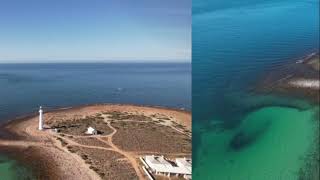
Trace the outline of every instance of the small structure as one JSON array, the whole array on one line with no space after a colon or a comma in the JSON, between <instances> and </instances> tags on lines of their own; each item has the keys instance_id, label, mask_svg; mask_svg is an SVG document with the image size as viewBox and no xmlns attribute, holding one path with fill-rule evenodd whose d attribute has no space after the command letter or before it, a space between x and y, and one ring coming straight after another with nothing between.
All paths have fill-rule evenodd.
<instances>
[{"instance_id":1,"label":"small structure","mask_svg":"<svg viewBox=\"0 0 320 180\"><path fill-rule=\"evenodd\" d=\"M192 169L192 163L191 159L183 158L177 158L175 162L170 161L166 160L163 156L156 156L152 155L150 156L146 156L142 158L141 159L141 160L148 170L149 170L157 175L165 175L169 177L172 176L181 176L185 178L186 179L191 179Z\"/></svg>"},{"instance_id":2,"label":"small structure","mask_svg":"<svg viewBox=\"0 0 320 180\"><path fill-rule=\"evenodd\" d=\"M191 176L192 168L192 160L187 158L176 158L176 163L179 167L183 167L189 171L191 173L189 174L185 174L184 177L186 179L192 179L192 174Z\"/></svg>"},{"instance_id":3,"label":"small structure","mask_svg":"<svg viewBox=\"0 0 320 180\"><path fill-rule=\"evenodd\" d=\"M38 129L41 130L43 130L43 113L42 106L40 106L39 113L39 125Z\"/></svg>"},{"instance_id":4,"label":"small structure","mask_svg":"<svg viewBox=\"0 0 320 180\"><path fill-rule=\"evenodd\" d=\"M88 127L86 132L85 133L85 134L92 135L96 135L97 134L97 130L93 129L95 128L89 127Z\"/></svg>"}]
</instances>

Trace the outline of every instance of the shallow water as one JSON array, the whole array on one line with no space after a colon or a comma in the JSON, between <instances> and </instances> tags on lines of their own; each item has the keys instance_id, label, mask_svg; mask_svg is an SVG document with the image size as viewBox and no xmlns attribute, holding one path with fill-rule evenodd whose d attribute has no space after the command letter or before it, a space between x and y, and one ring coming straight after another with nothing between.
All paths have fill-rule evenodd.
<instances>
[{"instance_id":1,"label":"shallow water","mask_svg":"<svg viewBox=\"0 0 320 180\"><path fill-rule=\"evenodd\" d=\"M31 171L26 168L15 161L6 157L7 156L0 155L0 179L7 180L29 180L34 179L31 173L30 173Z\"/></svg>"},{"instance_id":2,"label":"shallow water","mask_svg":"<svg viewBox=\"0 0 320 180\"><path fill-rule=\"evenodd\" d=\"M182 108L187 110L191 110L191 67L190 63L136 63L130 64L122 63L118 64L112 63L89 63L87 64L0 64L0 123L4 123L8 119L28 113L37 112L40 105L44 106L45 110L55 108L73 106L96 103L119 103L158 106L163 106L173 108ZM4 156L0 156L0 179L10 180L21 179L28 174L27 168Z\"/></svg>"},{"instance_id":3,"label":"shallow water","mask_svg":"<svg viewBox=\"0 0 320 180\"><path fill-rule=\"evenodd\" d=\"M193 77L192 105L193 115L193 167L194 179L232 180L279 179L289 180L298 178L298 173L303 166L305 157L315 145L314 138L319 136L318 132L314 130L318 126L312 114L316 107L305 100L287 96L280 96L273 94L258 94L252 90L265 74L278 70L304 56L319 49L319 4L317 0L255 0L235 1L231 0L219 1L193 0Z\"/></svg>"},{"instance_id":4,"label":"shallow water","mask_svg":"<svg viewBox=\"0 0 320 180\"><path fill-rule=\"evenodd\" d=\"M236 129L230 130L226 130L208 131L203 133L202 138L203 145L196 156L200 157L197 161L197 165L194 171L194 179L218 179L222 180L227 179L250 180L259 179L259 180L282 179L298 179L299 169L305 165L304 156L308 151L312 145L317 126L315 126L314 116L315 110L313 109L302 111L296 109L283 107L269 106L250 113L246 116L241 124ZM210 173L200 173L202 172L212 172Z\"/></svg>"}]
</instances>

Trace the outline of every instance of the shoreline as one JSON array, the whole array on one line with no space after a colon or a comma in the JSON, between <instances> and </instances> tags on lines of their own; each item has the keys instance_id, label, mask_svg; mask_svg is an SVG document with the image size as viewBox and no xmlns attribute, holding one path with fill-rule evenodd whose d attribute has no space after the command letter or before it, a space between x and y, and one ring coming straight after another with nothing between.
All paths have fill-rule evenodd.
<instances>
[{"instance_id":1,"label":"shoreline","mask_svg":"<svg viewBox=\"0 0 320 180\"><path fill-rule=\"evenodd\" d=\"M57 106L57 107L52 108L48 108L46 111L46 113L63 111L64 110L81 108L91 106L100 106L111 105L126 106L145 107L155 108L159 109L168 110L172 110L180 112L183 112L191 114L192 113L191 110L186 109L182 108L178 108L165 106L144 105L134 104L127 103L123 104L117 103L90 103L86 104L81 104L72 106L62 107ZM22 115L19 115L15 117L11 118L7 118L1 119L0 124L0 129L4 126L12 121L18 121L22 119L29 118L30 118L33 116L38 115L38 112L30 112ZM1 133L0 136L1 138Z\"/></svg>"},{"instance_id":2,"label":"shoreline","mask_svg":"<svg viewBox=\"0 0 320 180\"><path fill-rule=\"evenodd\" d=\"M126 106L143 107L160 109L164 110L175 111L185 113L186 113L190 115L193 113L189 110L184 110L180 108L178 108L163 106L143 105L133 104L107 103L91 103L87 104L83 104L71 106L63 107L52 108L48 108L45 112L45 113L49 113L60 112L67 110L74 110L86 107L95 106L107 106L111 105L120 106ZM8 131L5 127L10 124L13 123L18 123L30 118L32 118L36 116L38 116L38 112L30 112L23 115L19 115L13 118L1 119L0 124L0 139L9 139L7 140L22 138L12 132Z\"/></svg>"},{"instance_id":3,"label":"shoreline","mask_svg":"<svg viewBox=\"0 0 320 180\"><path fill-rule=\"evenodd\" d=\"M256 92L266 94L273 94L277 96L281 96L302 99L308 102L315 108L319 108L320 96L320 91L319 51L315 51L306 55L302 58L294 60L286 64L283 64L279 69L269 72L263 76L262 80L260 79L255 89ZM319 146L319 116L320 112L316 110L314 116L314 125L316 128L315 136L312 139L312 144L310 147L303 160L304 160L303 164L300 168L298 173L299 178L306 179L316 179L319 175L319 153L317 150Z\"/></svg>"},{"instance_id":4,"label":"shoreline","mask_svg":"<svg viewBox=\"0 0 320 180\"><path fill-rule=\"evenodd\" d=\"M32 169L32 174L39 178L53 179L62 178L75 179L79 176L75 173L83 169L82 175L78 175L86 179L100 179L95 172L82 163L82 167L73 167L70 163L77 164L83 160L75 155L70 157L70 162L59 162L58 159L64 161L63 159L71 155L66 156L67 152L61 145L55 142L54 135L48 130L42 132L36 130L37 122L37 113L31 113L26 115L20 116L0 124L1 133L0 134L0 152L15 160L23 165ZM175 122L186 127L191 131L191 112L185 110L162 107L122 104L101 103L99 104L81 105L70 107L65 107L54 109L50 109L43 114L46 117L62 115L72 117L78 113L83 116L90 116L99 112L119 110L125 112L135 112L145 114L152 114L156 113L165 114L175 119ZM61 169L60 165L65 166L70 169L65 173L65 168ZM45 122L49 123L51 121L49 117ZM45 165L49 166L43 172L43 167L46 167ZM189 117L186 119L182 118L184 117Z\"/></svg>"},{"instance_id":5,"label":"shoreline","mask_svg":"<svg viewBox=\"0 0 320 180\"><path fill-rule=\"evenodd\" d=\"M320 88L319 69L319 51L315 51L306 55L302 58L296 59L282 65L280 67L265 73L257 80L255 87L253 90L258 93L269 94L269 93L282 96L301 98L306 100L312 103L319 103L320 99L319 92Z\"/></svg>"}]
</instances>

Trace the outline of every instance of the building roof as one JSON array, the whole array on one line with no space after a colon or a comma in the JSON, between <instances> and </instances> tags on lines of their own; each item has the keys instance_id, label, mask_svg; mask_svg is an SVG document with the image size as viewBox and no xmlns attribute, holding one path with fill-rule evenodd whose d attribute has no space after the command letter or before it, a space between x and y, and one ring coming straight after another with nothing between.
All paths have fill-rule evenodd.
<instances>
[{"instance_id":1,"label":"building roof","mask_svg":"<svg viewBox=\"0 0 320 180\"><path fill-rule=\"evenodd\" d=\"M87 134L92 134L97 131L93 128L92 127L88 127L86 133Z\"/></svg>"},{"instance_id":2,"label":"building roof","mask_svg":"<svg viewBox=\"0 0 320 180\"><path fill-rule=\"evenodd\" d=\"M192 161L191 159L183 158L178 158L177 157L176 162L178 165L187 169L191 172L192 168Z\"/></svg>"},{"instance_id":3,"label":"building roof","mask_svg":"<svg viewBox=\"0 0 320 180\"><path fill-rule=\"evenodd\" d=\"M171 165L168 161L165 160L163 156L146 156L145 159L150 162L154 164L159 164L172 166Z\"/></svg>"},{"instance_id":4,"label":"building roof","mask_svg":"<svg viewBox=\"0 0 320 180\"><path fill-rule=\"evenodd\" d=\"M181 174L191 174L191 168L188 168L184 167L184 165L180 163L174 164L169 162L162 156L145 156L145 161L150 168L158 172L168 173Z\"/></svg>"},{"instance_id":5,"label":"building roof","mask_svg":"<svg viewBox=\"0 0 320 180\"><path fill-rule=\"evenodd\" d=\"M91 127L88 127L88 131L91 130L89 131L94 131L95 129Z\"/></svg>"}]
</instances>

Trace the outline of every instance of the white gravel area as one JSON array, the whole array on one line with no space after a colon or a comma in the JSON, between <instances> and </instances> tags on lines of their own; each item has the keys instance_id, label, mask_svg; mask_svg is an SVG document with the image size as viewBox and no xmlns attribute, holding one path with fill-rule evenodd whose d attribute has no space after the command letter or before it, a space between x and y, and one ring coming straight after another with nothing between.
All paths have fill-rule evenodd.
<instances>
[{"instance_id":1,"label":"white gravel area","mask_svg":"<svg viewBox=\"0 0 320 180\"><path fill-rule=\"evenodd\" d=\"M320 81L317 79L296 79L298 80L293 80L289 81L289 85L291 85L295 87L304 88L319 89L320 89Z\"/></svg>"}]
</instances>

